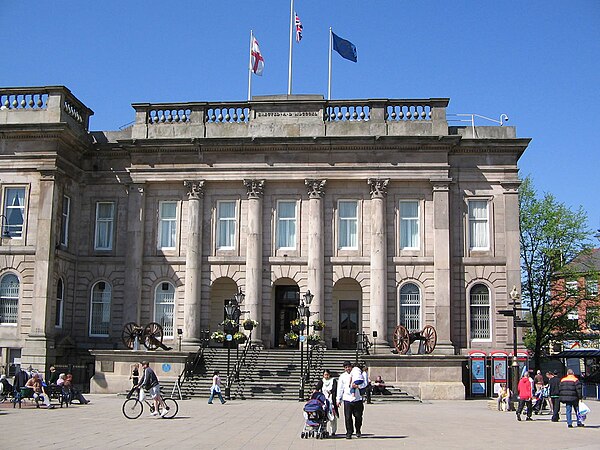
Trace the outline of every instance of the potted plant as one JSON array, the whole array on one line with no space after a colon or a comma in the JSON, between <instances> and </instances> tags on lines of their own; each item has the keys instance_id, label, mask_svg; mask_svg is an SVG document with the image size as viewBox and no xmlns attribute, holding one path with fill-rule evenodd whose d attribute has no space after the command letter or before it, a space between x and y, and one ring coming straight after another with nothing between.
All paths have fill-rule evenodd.
<instances>
[{"instance_id":1,"label":"potted plant","mask_svg":"<svg viewBox=\"0 0 600 450\"><path fill-rule=\"evenodd\" d=\"M249 331L253 330L254 327L258 326L259 322L256 321L251 319L245 319L242 324L244 329Z\"/></svg>"},{"instance_id":2,"label":"potted plant","mask_svg":"<svg viewBox=\"0 0 600 450\"><path fill-rule=\"evenodd\" d=\"M284 339L286 343L289 347L291 347L296 345L298 340L298 336L295 332L291 331L284 335Z\"/></svg>"},{"instance_id":3,"label":"potted plant","mask_svg":"<svg viewBox=\"0 0 600 450\"><path fill-rule=\"evenodd\" d=\"M305 329L305 324L303 320L299 319L295 319L291 321L290 322L292 329L293 332L297 333L300 331Z\"/></svg>"},{"instance_id":4,"label":"potted plant","mask_svg":"<svg viewBox=\"0 0 600 450\"><path fill-rule=\"evenodd\" d=\"M229 319L225 319L220 325L223 326L225 333L229 334L233 334L239 330L239 324L233 320Z\"/></svg>"},{"instance_id":5,"label":"potted plant","mask_svg":"<svg viewBox=\"0 0 600 450\"><path fill-rule=\"evenodd\" d=\"M307 336L307 341L309 345L316 345L320 343L321 342L321 338L319 335L315 334L312 334Z\"/></svg>"},{"instance_id":6,"label":"potted plant","mask_svg":"<svg viewBox=\"0 0 600 450\"><path fill-rule=\"evenodd\" d=\"M233 336L233 340L238 343L241 344L242 344L247 340L247 336L243 333L238 331Z\"/></svg>"},{"instance_id":7,"label":"potted plant","mask_svg":"<svg viewBox=\"0 0 600 450\"><path fill-rule=\"evenodd\" d=\"M225 340L225 336L223 332L221 331L216 331L212 333L211 338L212 339L219 343L223 343Z\"/></svg>"},{"instance_id":8,"label":"potted plant","mask_svg":"<svg viewBox=\"0 0 600 450\"><path fill-rule=\"evenodd\" d=\"M314 331L319 331L323 330L325 326L325 322L318 319L313 322Z\"/></svg>"}]
</instances>

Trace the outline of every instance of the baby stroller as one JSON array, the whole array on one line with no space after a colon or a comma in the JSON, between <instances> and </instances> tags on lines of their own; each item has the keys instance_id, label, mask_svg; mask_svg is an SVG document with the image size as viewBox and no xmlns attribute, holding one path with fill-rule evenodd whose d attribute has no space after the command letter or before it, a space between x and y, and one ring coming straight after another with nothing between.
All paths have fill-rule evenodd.
<instances>
[{"instance_id":1,"label":"baby stroller","mask_svg":"<svg viewBox=\"0 0 600 450\"><path fill-rule=\"evenodd\" d=\"M328 437L329 433L327 431L328 412L330 408L329 402L322 392L314 392L310 400L303 406L305 421L303 430L300 434L302 439L313 437L320 439Z\"/></svg>"}]
</instances>

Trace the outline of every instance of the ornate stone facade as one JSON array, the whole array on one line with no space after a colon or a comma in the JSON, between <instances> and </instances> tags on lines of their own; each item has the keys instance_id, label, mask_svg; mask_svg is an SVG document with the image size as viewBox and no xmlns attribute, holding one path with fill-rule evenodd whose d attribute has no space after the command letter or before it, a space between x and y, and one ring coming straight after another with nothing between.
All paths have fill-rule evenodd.
<instances>
[{"instance_id":1,"label":"ornate stone facade","mask_svg":"<svg viewBox=\"0 0 600 450\"><path fill-rule=\"evenodd\" d=\"M0 252L2 292L0 342L4 365L19 360L37 367L67 357L74 347L82 350L122 348L121 331L126 322L161 322L165 327L165 343L175 341L181 328L184 348L194 350L203 329L214 331L223 318L223 303L241 288L245 292L244 315L261 323L253 336L269 347L280 346L299 299L308 289L314 294L311 321L319 318L327 324L321 334L328 346L353 348L357 332L377 333L377 345L391 346L394 328L401 323L412 329L435 325L439 341L436 353L464 354L473 348L511 349L509 322L494 312L507 306L507 292L519 282L517 162L530 140L517 138L513 127L478 127L475 139L470 128L449 127L445 119L448 99L328 101L319 96L265 97L239 103L135 104L135 124L121 131L90 131L87 123L92 112L63 87L0 89L0 120L0 169L3 227L13 235L2 234ZM19 105L33 96L33 107ZM17 295L9 285L17 279ZM22 212L21 222L10 214ZM24 201L13 209L15 199Z\"/></svg>"}]
</instances>

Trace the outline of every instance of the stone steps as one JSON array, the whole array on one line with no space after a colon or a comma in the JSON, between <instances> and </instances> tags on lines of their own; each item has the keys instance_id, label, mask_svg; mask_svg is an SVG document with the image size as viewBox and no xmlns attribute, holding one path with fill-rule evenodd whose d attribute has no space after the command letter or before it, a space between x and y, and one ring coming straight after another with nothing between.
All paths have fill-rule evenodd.
<instances>
[{"instance_id":1,"label":"stone steps","mask_svg":"<svg viewBox=\"0 0 600 450\"><path fill-rule=\"evenodd\" d=\"M231 397L240 399L297 400L299 396L301 373L301 355L306 368L306 353L295 349L282 350L253 348L248 353L245 364L240 373L239 382L233 382L231 389ZM184 396L207 398L210 394L213 371L219 370L224 385L227 377L227 350L222 348L210 348L205 350L205 358L193 378L186 380L181 390ZM317 381L321 378L323 370L327 367L335 377L342 372L342 363L346 360L354 361L356 354L350 351L318 349L313 351L310 374L310 379L305 383L304 397L308 397ZM395 386L387 386L390 395L373 396L373 402L392 401L420 401ZM174 382L161 382L165 394L172 395ZM229 371L233 371L237 354L232 350L230 356Z\"/></svg>"}]
</instances>

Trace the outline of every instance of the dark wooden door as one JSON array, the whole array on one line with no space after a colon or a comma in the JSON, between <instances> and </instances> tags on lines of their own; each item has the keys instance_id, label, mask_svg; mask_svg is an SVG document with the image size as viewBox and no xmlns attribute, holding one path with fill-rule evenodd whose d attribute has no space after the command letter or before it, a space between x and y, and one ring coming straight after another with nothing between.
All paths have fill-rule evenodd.
<instances>
[{"instance_id":1,"label":"dark wooden door","mask_svg":"<svg viewBox=\"0 0 600 450\"><path fill-rule=\"evenodd\" d=\"M339 349L352 349L356 348L358 325L358 300L340 300L339 305Z\"/></svg>"},{"instance_id":2,"label":"dark wooden door","mask_svg":"<svg viewBox=\"0 0 600 450\"><path fill-rule=\"evenodd\" d=\"M284 335L291 330L290 321L297 318L297 307L299 304L299 290L298 286L276 286L275 293L275 321L274 346L277 347L280 345L285 343L284 339Z\"/></svg>"}]
</instances>

